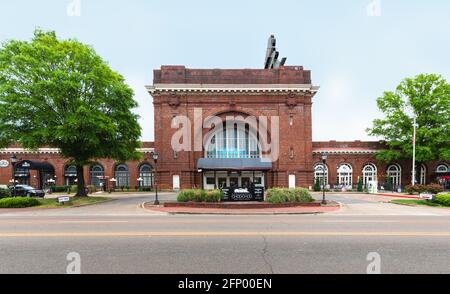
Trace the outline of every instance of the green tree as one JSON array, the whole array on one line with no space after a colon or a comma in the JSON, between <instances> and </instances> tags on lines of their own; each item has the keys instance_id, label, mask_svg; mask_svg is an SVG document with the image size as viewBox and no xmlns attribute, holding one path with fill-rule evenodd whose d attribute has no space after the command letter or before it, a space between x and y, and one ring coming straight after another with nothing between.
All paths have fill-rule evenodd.
<instances>
[{"instance_id":1,"label":"green tree","mask_svg":"<svg viewBox=\"0 0 450 294\"><path fill-rule=\"evenodd\" d=\"M94 49L75 40L59 40L55 33L36 30L31 41L10 40L0 46L0 148L17 142L27 149L34 149L44 146L59 148L62 156L77 166L78 187L76 196L86 196L84 188L83 166L101 158L110 158L122 161L140 158L140 154L135 150L140 147L139 141L141 129L138 123L138 116L130 111L138 105L133 99L133 91L125 82L121 75L113 71L103 59L97 55Z\"/></svg>"},{"instance_id":2,"label":"green tree","mask_svg":"<svg viewBox=\"0 0 450 294\"><path fill-rule=\"evenodd\" d=\"M372 128L367 129L368 134L384 139L387 148L377 153L377 159L387 162L400 159L411 159L413 155L413 119L415 115L417 119L416 156L418 162L424 162L434 160L450 160L450 85L441 76L433 74L422 74L412 78L407 78L393 91L385 92L383 96L377 99L378 108L384 114L384 118L374 120Z\"/></svg>"}]
</instances>

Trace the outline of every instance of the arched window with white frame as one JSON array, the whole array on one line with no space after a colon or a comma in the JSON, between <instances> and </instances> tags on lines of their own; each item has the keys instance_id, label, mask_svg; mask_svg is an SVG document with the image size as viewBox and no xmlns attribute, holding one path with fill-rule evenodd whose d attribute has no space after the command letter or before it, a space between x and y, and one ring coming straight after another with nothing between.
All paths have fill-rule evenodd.
<instances>
[{"instance_id":1,"label":"arched window with white frame","mask_svg":"<svg viewBox=\"0 0 450 294\"><path fill-rule=\"evenodd\" d=\"M441 165L438 165L436 169L436 173L440 174L443 173L447 173L449 171L449 167L448 166L444 164L439 164Z\"/></svg>"},{"instance_id":2,"label":"arched window with white frame","mask_svg":"<svg viewBox=\"0 0 450 294\"><path fill-rule=\"evenodd\" d=\"M425 185L426 183L426 176L427 170L425 165L423 164L421 164L416 171L416 173L418 169L419 171L419 175L418 180L416 176L416 182L417 182L422 185Z\"/></svg>"},{"instance_id":3,"label":"arched window with white frame","mask_svg":"<svg viewBox=\"0 0 450 294\"><path fill-rule=\"evenodd\" d=\"M371 181L377 181L377 168L374 164L370 163L364 166L362 171L363 177L363 183L366 187Z\"/></svg>"},{"instance_id":4,"label":"arched window with white frame","mask_svg":"<svg viewBox=\"0 0 450 294\"><path fill-rule=\"evenodd\" d=\"M314 166L314 183L316 183L318 179L321 186L323 185L327 186L328 184L328 169L327 165L322 163L319 163Z\"/></svg>"},{"instance_id":5,"label":"arched window with white frame","mask_svg":"<svg viewBox=\"0 0 450 294\"><path fill-rule=\"evenodd\" d=\"M342 186L345 187L351 188L352 186L353 167L349 164L342 164L338 167L337 172L337 183Z\"/></svg>"},{"instance_id":6,"label":"arched window with white frame","mask_svg":"<svg viewBox=\"0 0 450 294\"><path fill-rule=\"evenodd\" d=\"M390 181L394 189L395 188L401 186L401 169L400 165L396 164L391 164L393 165L388 166L387 171L388 181L390 178Z\"/></svg>"},{"instance_id":7,"label":"arched window with white frame","mask_svg":"<svg viewBox=\"0 0 450 294\"><path fill-rule=\"evenodd\" d=\"M239 127L236 125L230 126L225 126L217 131L206 140L206 158L261 158L261 148L257 137L257 133L253 129Z\"/></svg>"},{"instance_id":8,"label":"arched window with white frame","mask_svg":"<svg viewBox=\"0 0 450 294\"><path fill-rule=\"evenodd\" d=\"M154 181L154 175L152 166L150 164L144 163L139 168L139 175L141 180L140 182L140 186L143 187L153 187Z\"/></svg>"},{"instance_id":9,"label":"arched window with white frame","mask_svg":"<svg viewBox=\"0 0 450 294\"><path fill-rule=\"evenodd\" d=\"M129 174L129 170L127 165L125 164L118 164L115 169L115 173L116 183L117 187L129 187L130 185Z\"/></svg>"},{"instance_id":10,"label":"arched window with white frame","mask_svg":"<svg viewBox=\"0 0 450 294\"><path fill-rule=\"evenodd\" d=\"M95 164L91 166L89 171L90 177L90 184L94 186L99 187L103 185L104 183L104 169L102 165L98 164Z\"/></svg>"}]
</instances>

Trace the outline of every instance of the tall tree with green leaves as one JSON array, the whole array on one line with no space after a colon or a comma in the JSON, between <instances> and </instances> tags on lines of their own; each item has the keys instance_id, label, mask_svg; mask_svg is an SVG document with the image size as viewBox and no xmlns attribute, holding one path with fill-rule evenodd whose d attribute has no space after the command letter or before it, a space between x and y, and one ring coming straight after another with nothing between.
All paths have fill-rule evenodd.
<instances>
[{"instance_id":1,"label":"tall tree with green leaves","mask_svg":"<svg viewBox=\"0 0 450 294\"><path fill-rule=\"evenodd\" d=\"M450 86L442 76L434 74L422 74L412 78L407 78L393 91L389 91L377 99L378 108L384 114L384 118L374 120L372 128L367 129L368 134L381 138L385 141L387 149L377 153L377 159L388 162L400 159L413 159L413 118L416 117L417 121L416 152L416 159L419 163L434 160L450 160Z\"/></svg>"},{"instance_id":2,"label":"tall tree with green leaves","mask_svg":"<svg viewBox=\"0 0 450 294\"><path fill-rule=\"evenodd\" d=\"M83 166L101 158L110 158L121 161L138 159L141 155L137 150L140 146L141 127L138 123L138 116L131 111L138 105L133 98L133 92L121 75L111 69L105 61L97 54L93 48L73 39L65 40L58 39L55 32L36 30L31 41L10 40L0 46L0 149L13 143L17 143L28 149L36 149L43 146L59 148L62 156L68 159L77 167L78 187L77 196L86 196Z\"/></svg>"}]
</instances>

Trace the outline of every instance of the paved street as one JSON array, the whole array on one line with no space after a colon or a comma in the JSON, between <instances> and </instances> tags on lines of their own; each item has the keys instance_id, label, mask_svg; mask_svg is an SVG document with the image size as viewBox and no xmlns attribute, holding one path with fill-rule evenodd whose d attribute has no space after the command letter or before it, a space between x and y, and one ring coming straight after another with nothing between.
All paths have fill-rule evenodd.
<instances>
[{"instance_id":1,"label":"paved street","mask_svg":"<svg viewBox=\"0 0 450 294\"><path fill-rule=\"evenodd\" d=\"M69 262L65 259L68 253L76 252L81 255L81 273L365 273L369 263L366 259L369 252L377 252L381 257L381 273L450 273L450 210L427 207L410 207L384 203L391 198L362 195L335 195L328 198L343 203L343 207L339 212L317 215L256 216L168 215L150 212L139 207L143 202L154 200L153 195L127 195L113 201L98 205L77 208L45 210L0 211L0 273L65 273ZM160 197L165 200L174 198L174 194L164 194Z\"/></svg>"}]
</instances>

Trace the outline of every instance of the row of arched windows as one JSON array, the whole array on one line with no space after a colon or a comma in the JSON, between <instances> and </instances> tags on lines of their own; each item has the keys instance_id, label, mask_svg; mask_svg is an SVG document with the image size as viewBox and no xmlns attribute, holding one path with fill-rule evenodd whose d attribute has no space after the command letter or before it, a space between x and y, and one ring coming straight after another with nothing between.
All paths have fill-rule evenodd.
<instances>
[{"instance_id":1,"label":"row of arched windows","mask_svg":"<svg viewBox=\"0 0 450 294\"><path fill-rule=\"evenodd\" d=\"M115 182L116 187L128 187L136 185L140 185L142 187L152 187L154 182L153 168L149 163L145 163L140 165L138 169L139 179L139 183L130 183L130 178L129 169L128 165L124 164L119 164L115 166L114 174ZM105 180L105 171L104 167L100 164L92 164L89 169L89 184L94 186L99 187L103 185ZM65 167L64 177L65 175L65 185L74 185L76 182L76 175L77 177L76 167L73 165L69 165Z\"/></svg>"},{"instance_id":2,"label":"row of arched windows","mask_svg":"<svg viewBox=\"0 0 450 294\"><path fill-rule=\"evenodd\" d=\"M337 175L336 184L340 186L351 187L354 183L352 182L353 174L353 169L351 165L347 163L342 163L337 168ZM396 187L402 185L402 167L398 164L392 164L387 167L386 174L390 180L392 185ZM314 181L319 180L320 184L329 185L328 170L328 166L321 163L317 163L314 168ZM362 174L363 184L366 185L371 181L377 181L377 168L375 164L369 163L363 166L361 176ZM418 184L426 184L426 178L427 170L425 165L421 165L417 167L416 176L416 180ZM449 169L448 165L442 164L437 167L436 172L437 174L442 173L446 173Z\"/></svg>"}]
</instances>

